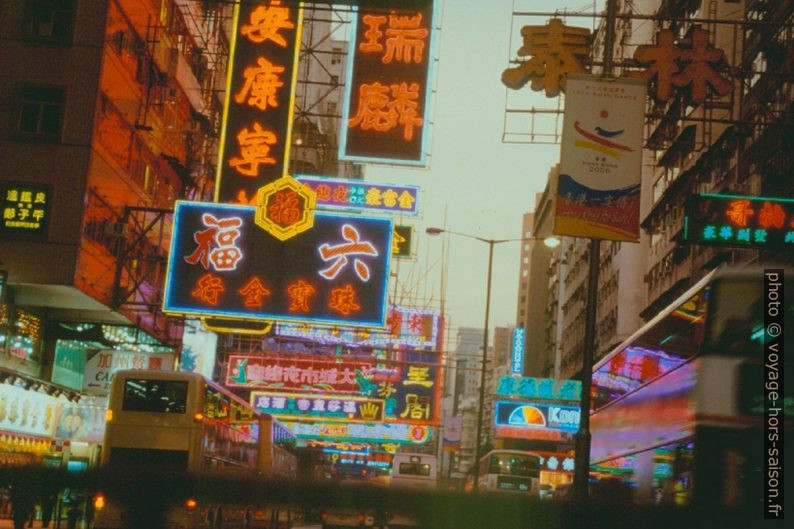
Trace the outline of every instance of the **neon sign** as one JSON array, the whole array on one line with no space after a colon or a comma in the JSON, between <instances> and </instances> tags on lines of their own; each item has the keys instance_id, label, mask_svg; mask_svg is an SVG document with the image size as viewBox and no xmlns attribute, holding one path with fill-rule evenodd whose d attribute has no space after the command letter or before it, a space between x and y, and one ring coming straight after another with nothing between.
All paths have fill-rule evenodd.
<instances>
[{"instance_id":1,"label":"neon sign","mask_svg":"<svg viewBox=\"0 0 794 529\"><path fill-rule=\"evenodd\" d=\"M413 236L414 230L413 226L407 225L394 225L394 232L392 250L392 256L399 258L408 258L412 256L413 250Z\"/></svg>"},{"instance_id":2,"label":"neon sign","mask_svg":"<svg viewBox=\"0 0 794 529\"><path fill-rule=\"evenodd\" d=\"M416 215L418 211L418 205L419 187L406 185L378 184L346 179L336 179L332 178L296 175L296 179L313 190L317 197L317 206L324 209L338 209L398 213L404 215Z\"/></svg>"},{"instance_id":3,"label":"neon sign","mask_svg":"<svg viewBox=\"0 0 794 529\"><path fill-rule=\"evenodd\" d=\"M432 428L428 426L413 425L398 423L367 424L363 423L335 423L325 422L305 423L284 421L283 424L299 439L352 441L392 444L424 444L429 440Z\"/></svg>"},{"instance_id":4,"label":"neon sign","mask_svg":"<svg viewBox=\"0 0 794 529\"><path fill-rule=\"evenodd\" d=\"M512 343L511 366L511 373L521 375L523 371L525 338L525 329L522 327L518 327L513 330Z\"/></svg>"},{"instance_id":5,"label":"neon sign","mask_svg":"<svg viewBox=\"0 0 794 529\"><path fill-rule=\"evenodd\" d=\"M514 437L528 439L537 439L560 440L568 438L578 430L581 412L579 406L569 406L531 402L509 401L496 401L494 414L495 436L500 437Z\"/></svg>"},{"instance_id":6,"label":"neon sign","mask_svg":"<svg viewBox=\"0 0 794 529\"><path fill-rule=\"evenodd\" d=\"M166 275L164 312L231 319L295 321L378 327L386 324L386 292L393 225L391 219L316 214L313 229L287 242L280 241L259 228L254 220L258 208L249 206L191 202L176 202L171 249ZM352 262L347 266L349 254Z\"/></svg>"},{"instance_id":7,"label":"neon sign","mask_svg":"<svg viewBox=\"0 0 794 529\"><path fill-rule=\"evenodd\" d=\"M0 223L0 237L5 235L38 238L46 236L49 217L50 189L47 185L24 183L2 182L0 186L0 209L2 209L2 219Z\"/></svg>"},{"instance_id":8,"label":"neon sign","mask_svg":"<svg viewBox=\"0 0 794 529\"><path fill-rule=\"evenodd\" d=\"M303 420L318 420L352 422L384 422L385 402L381 399L374 399L344 395L320 395L257 391L251 391L250 397L252 406L263 412L273 415L280 419Z\"/></svg>"},{"instance_id":9,"label":"neon sign","mask_svg":"<svg viewBox=\"0 0 794 529\"><path fill-rule=\"evenodd\" d=\"M254 204L258 188L284 176L289 153L289 141L292 119L292 99L297 71L296 65L301 38L302 12L295 4L274 0L266 5L249 2L235 4L232 28L232 37L226 91L227 95L220 144L220 157L216 179L216 201Z\"/></svg>"},{"instance_id":10,"label":"neon sign","mask_svg":"<svg viewBox=\"0 0 794 529\"><path fill-rule=\"evenodd\" d=\"M527 399L537 399L580 402L581 394L581 382L573 380L556 380L551 378L543 379L532 377L523 377L511 375L506 375L501 378L497 387L496 394Z\"/></svg>"},{"instance_id":11,"label":"neon sign","mask_svg":"<svg viewBox=\"0 0 794 529\"><path fill-rule=\"evenodd\" d=\"M730 195L702 194L690 197L687 202L684 223L683 240L690 243L740 247L794 249L794 199Z\"/></svg>"},{"instance_id":12,"label":"neon sign","mask_svg":"<svg viewBox=\"0 0 794 529\"><path fill-rule=\"evenodd\" d=\"M342 120L343 124L340 142L340 159L359 161L386 161L397 164L426 165L427 122L432 81L430 73L435 43L433 27L435 19L435 2L429 2L413 11L378 13L362 10L354 16L346 87Z\"/></svg>"}]
</instances>

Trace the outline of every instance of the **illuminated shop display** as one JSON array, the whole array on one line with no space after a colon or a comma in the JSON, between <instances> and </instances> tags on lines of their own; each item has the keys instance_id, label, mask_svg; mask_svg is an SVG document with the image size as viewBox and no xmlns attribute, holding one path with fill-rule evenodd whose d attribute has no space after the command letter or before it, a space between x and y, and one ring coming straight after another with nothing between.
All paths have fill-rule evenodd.
<instances>
[{"instance_id":1,"label":"illuminated shop display","mask_svg":"<svg viewBox=\"0 0 794 529\"><path fill-rule=\"evenodd\" d=\"M254 204L259 188L284 176L288 159L293 105L292 97L296 80L296 68L303 12L292 2L273 1L269 3L247 2L235 3L226 90L227 96L223 120L217 178L216 201Z\"/></svg>"},{"instance_id":2,"label":"illuminated shop display","mask_svg":"<svg viewBox=\"0 0 794 529\"><path fill-rule=\"evenodd\" d=\"M573 434L578 430L580 417L580 408L576 406L561 405L533 402L509 401L496 401L494 414L495 436L500 437L559 441L572 439Z\"/></svg>"},{"instance_id":3,"label":"illuminated shop display","mask_svg":"<svg viewBox=\"0 0 794 529\"><path fill-rule=\"evenodd\" d=\"M526 399L537 399L579 402L581 395L581 382L573 380L556 380L551 378L543 379L532 377L524 377L512 375L507 375L500 378L496 393L500 395L509 396Z\"/></svg>"},{"instance_id":4,"label":"illuminated shop display","mask_svg":"<svg viewBox=\"0 0 794 529\"><path fill-rule=\"evenodd\" d=\"M307 321L355 326L384 326L386 317L386 295L393 222L387 218L353 217L316 213L313 228L285 242L278 240L258 227L255 222L256 207L192 202L177 202L174 217L174 227L166 278L163 310L168 313L257 320Z\"/></svg>"},{"instance_id":5,"label":"illuminated shop display","mask_svg":"<svg viewBox=\"0 0 794 529\"><path fill-rule=\"evenodd\" d=\"M340 179L301 175L296 175L297 180L314 191L316 195L317 206L323 209L337 209L395 213L405 215L417 215L418 208L419 187L407 185L375 184L358 180Z\"/></svg>"},{"instance_id":6,"label":"illuminated shop display","mask_svg":"<svg viewBox=\"0 0 794 529\"><path fill-rule=\"evenodd\" d=\"M524 361L525 335L525 329L522 327L516 327L513 331L511 346L511 373L521 375L523 371Z\"/></svg>"},{"instance_id":7,"label":"illuminated shop display","mask_svg":"<svg viewBox=\"0 0 794 529\"><path fill-rule=\"evenodd\" d=\"M273 415L280 419L303 420L316 420L371 423L384 421L385 403L382 399L374 399L344 395L336 396L330 395L302 394L253 390L250 395L250 403L259 411Z\"/></svg>"},{"instance_id":8,"label":"illuminated shop display","mask_svg":"<svg viewBox=\"0 0 794 529\"><path fill-rule=\"evenodd\" d=\"M349 442L365 442L389 444L424 444L430 439L432 427L397 423L368 424L360 423L336 423L324 422L306 423L285 421L284 423L291 432L299 439L309 439L320 440L325 439Z\"/></svg>"},{"instance_id":9,"label":"illuminated shop display","mask_svg":"<svg viewBox=\"0 0 794 529\"><path fill-rule=\"evenodd\" d=\"M350 328L280 323L276 325L276 335L310 340L322 344L335 344L353 346L390 347L397 349L406 348L428 348L437 349L439 345L441 319L438 312L431 309L417 309L406 307L390 306L387 319L387 331L358 330Z\"/></svg>"},{"instance_id":10,"label":"illuminated shop display","mask_svg":"<svg viewBox=\"0 0 794 529\"><path fill-rule=\"evenodd\" d=\"M340 140L340 159L416 165L426 165L427 129L432 81L431 68L435 54L435 2L429 2L415 11L397 12L369 12L363 9L353 15L348 69L342 120L343 124Z\"/></svg>"},{"instance_id":11,"label":"illuminated shop display","mask_svg":"<svg viewBox=\"0 0 794 529\"><path fill-rule=\"evenodd\" d=\"M698 244L758 248L794 249L794 199L749 196L702 194L689 197L686 206L683 237L684 241Z\"/></svg>"},{"instance_id":12,"label":"illuminated shop display","mask_svg":"<svg viewBox=\"0 0 794 529\"><path fill-rule=\"evenodd\" d=\"M0 238L4 235L37 238L46 238L47 228L49 220L51 195L50 187L46 185L30 183L18 183L6 181L0 183L0 209L2 209L2 219L0 223Z\"/></svg>"}]
</instances>

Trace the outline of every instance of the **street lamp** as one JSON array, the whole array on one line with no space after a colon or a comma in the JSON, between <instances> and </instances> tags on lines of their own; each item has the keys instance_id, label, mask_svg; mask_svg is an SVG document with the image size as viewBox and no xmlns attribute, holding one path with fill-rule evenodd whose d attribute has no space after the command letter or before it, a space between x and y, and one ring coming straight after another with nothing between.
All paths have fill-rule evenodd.
<instances>
[{"instance_id":1,"label":"street lamp","mask_svg":"<svg viewBox=\"0 0 794 529\"><path fill-rule=\"evenodd\" d=\"M554 248L562 242L556 237L550 237L544 238L536 237L505 239L488 239L472 235L435 227L429 227L425 230L428 235L439 235L443 233L447 233L472 239L488 244L489 248L484 325L483 336L482 360L481 365L476 437L473 479L473 492L478 492L479 474L479 466L481 447L482 426L484 407L486 368L489 332L489 320L492 273L493 249L496 244L518 241L531 241L542 240L547 247Z\"/></svg>"}]
</instances>

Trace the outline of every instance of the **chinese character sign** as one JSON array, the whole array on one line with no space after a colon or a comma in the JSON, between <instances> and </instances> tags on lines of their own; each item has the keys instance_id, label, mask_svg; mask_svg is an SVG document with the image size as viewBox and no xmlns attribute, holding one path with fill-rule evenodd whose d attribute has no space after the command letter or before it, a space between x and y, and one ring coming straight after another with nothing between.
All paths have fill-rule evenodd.
<instances>
[{"instance_id":1,"label":"chinese character sign","mask_svg":"<svg viewBox=\"0 0 794 529\"><path fill-rule=\"evenodd\" d=\"M413 240L413 236L414 230L413 226L407 225L395 225L394 230L392 251L392 255L399 258L408 258L412 256Z\"/></svg>"},{"instance_id":2,"label":"chinese character sign","mask_svg":"<svg viewBox=\"0 0 794 529\"><path fill-rule=\"evenodd\" d=\"M314 228L285 241L278 240L259 228L255 221L256 207L178 201L175 211L174 229L166 277L164 308L165 312L243 319L309 321L357 326L384 326L386 314L386 292L392 233L392 221L386 218L348 217L326 214L316 214Z\"/></svg>"},{"instance_id":3,"label":"chinese character sign","mask_svg":"<svg viewBox=\"0 0 794 529\"><path fill-rule=\"evenodd\" d=\"M525 347L525 329L522 327L518 327L513 330L511 349L511 372L519 375L523 372Z\"/></svg>"},{"instance_id":4,"label":"chinese character sign","mask_svg":"<svg viewBox=\"0 0 794 529\"><path fill-rule=\"evenodd\" d=\"M358 423L321 422L309 423L284 421L284 425L299 439L340 441L341 442L367 442L389 444L423 444L429 441L433 429L428 426L414 425L395 423L378 423L374 424Z\"/></svg>"},{"instance_id":5,"label":"chinese character sign","mask_svg":"<svg viewBox=\"0 0 794 529\"><path fill-rule=\"evenodd\" d=\"M643 136L643 127L646 85L644 81L633 79L609 80L594 76L568 75L561 146L561 159L557 186L554 234L560 235L636 242L639 238L640 184Z\"/></svg>"},{"instance_id":6,"label":"chinese character sign","mask_svg":"<svg viewBox=\"0 0 794 529\"><path fill-rule=\"evenodd\" d=\"M35 238L46 237L51 196L49 186L38 184L4 182L0 184L0 208L2 208L2 221L0 221L0 236L34 237Z\"/></svg>"},{"instance_id":7,"label":"chinese character sign","mask_svg":"<svg viewBox=\"0 0 794 529\"><path fill-rule=\"evenodd\" d=\"M685 241L699 244L731 246L740 247L794 249L794 199L750 196L703 194L691 196L687 203L683 236Z\"/></svg>"},{"instance_id":8,"label":"chinese character sign","mask_svg":"<svg viewBox=\"0 0 794 529\"><path fill-rule=\"evenodd\" d=\"M380 382L375 391L375 396L386 399L387 413L393 410L392 418L387 419L397 422L416 424L438 424L439 416L439 409L440 381L441 369L434 365L428 365L413 363L406 363L402 369L402 378L397 382ZM403 353L403 360L409 358Z\"/></svg>"},{"instance_id":9,"label":"chinese character sign","mask_svg":"<svg viewBox=\"0 0 794 529\"><path fill-rule=\"evenodd\" d=\"M303 394L265 391L252 391L250 395L251 405L262 412L271 414L279 419L304 420L315 420L374 423L384 421L384 400L342 395L333 395Z\"/></svg>"},{"instance_id":10,"label":"chinese character sign","mask_svg":"<svg viewBox=\"0 0 794 529\"><path fill-rule=\"evenodd\" d=\"M366 183L360 180L338 179L298 175L296 179L313 190L316 195L316 205L323 209L338 209L396 213L404 215L416 215L418 211L418 204L419 188L415 186Z\"/></svg>"},{"instance_id":11,"label":"chinese character sign","mask_svg":"<svg viewBox=\"0 0 794 529\"><path fill-rule=\"evenodd\" d=\"M113 376L117 371L127 369L134 369L164 371L172 371L174 367L174 354L151 354L135 352L129 352L110 350L100 350L86 360L85 371L83 381L83 390L87 393L95 395L108 395Z\"/></svg>"},{"instance_id":12,"label":"chinese character sign","mask_svg":"<svg viewBox=\"0 0 794 529\"><path fill-rule=\"evenodd\" d=\"M495 394L526 399L534 399L579 402L581 398L581 382L573 380L540 379L533 377L526 377L507 375L500 378Z\"/></svg>"},{"instance_id":13,"label":"chinese character sign","mask_svg":"<svg viewBox=\"0 0 794 529\"><path fill-rule=\"evenodd\" d=\"M269 2L244 2L235 5L234 32L226 90L227 98L225 107L217 175L216 201L251 204L255 202L257 189L283 176L286 169L291 128L292 100L298 50L300 42L301 12L294 3L275 0Z\"/></svg>"},{"instance_id":14,"label":"chinese character sign","mask_svg":"<svg viewBox=\"0 0 794 529\"><path fill-rule=\"evenodd\" d=\"M361 10L354 16L349 63L340 140L340 158L357 161L386 161L397 164L422 165L426 164L427 128L431 79L434 49L434 1L416 11L395 11L389 12Z\"/></svg>"}]
</instances>

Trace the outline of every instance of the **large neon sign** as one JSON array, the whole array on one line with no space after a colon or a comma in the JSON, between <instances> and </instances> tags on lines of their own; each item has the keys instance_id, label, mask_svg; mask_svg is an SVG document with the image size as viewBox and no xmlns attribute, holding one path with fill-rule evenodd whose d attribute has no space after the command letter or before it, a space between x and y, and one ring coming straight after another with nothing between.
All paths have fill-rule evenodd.
<instances>
[{"instance_id":1,"label":"large neon sign","mask_svg":"<svg viewBox=\"0 0 794 529\"><path fill-rule=\"evenodd\" d=\"M324 209L338 209L396 213L404 215L416 215L418 211L418 205L419 187L407 185L377 184L355 180L296 175L296 179L301 183L307 186L315 192L317 206Z\"/></svg>"},{"instance_id":2,"label":"large neon sign","mask_svg":"<svg viewBox=\"0 0 794 529\"><path fill-rule=\"evenodd\" d=\"M164 312L234 319L306 321L353 326L383 326L386 321L386 292L393 225L390 219L316 214L314 229L286 242L279 241L258 227L255 221L256 208L249 206L187 202L178 202L175 209L171 249L166 275ZM323 248L332 248L334 262L330 262Z\"/></svg>"},{"instance_id":3,"label":"large neon sign","mask_svg":"<svg viewBox=\"0 0 794 529\"><path fill-rule=\"evenodd\" d=\"M494 414L495 436L529 439L554 440L562 440L569 439L578 429L581 412L579 406L570 406L532 402L510 401L496 401Z\"/></svg>"},{"instance_id":4,"label":"large neon sign","mask_svg":"<svg viewBox=\"0 0 794 529\"><path fill-rule=\"evenodd\" d=\"M432 428L428 426L414 425L395 423L370 424L360 423L338 423L324 422L306 423L285 421L284 425L299 439L328 440L337 440L349 442L367 442L389 444L424 444L429 440Z\"/></svg>"},{"instance_id":5,"label":"large neon sign","mask_svg":"<svg viewBox=\"0 0 794 529\"><path fill-rule=\"evenodd\" d=\"M375 399L345 395L324 395L261 391L254 390L250 395L251 404L261 412L268 413L280 419L302 420L316 420L371 423L384 421L385 411L385 402L381 399Z\"/></svg>"}]
</instances>

